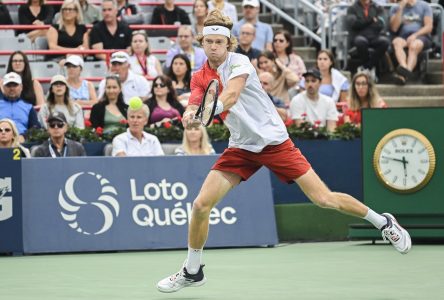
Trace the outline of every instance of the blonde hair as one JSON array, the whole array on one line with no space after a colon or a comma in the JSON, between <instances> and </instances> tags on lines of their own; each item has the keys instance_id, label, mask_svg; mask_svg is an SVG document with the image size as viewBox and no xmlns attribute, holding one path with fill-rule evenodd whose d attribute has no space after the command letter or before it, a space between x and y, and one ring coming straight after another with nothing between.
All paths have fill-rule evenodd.
<instances>
[{"instance_id":1,"label":"blonde hair","mask_svg":"<svg viewBox=\"0 0 444 300\"><path fill-rule=\"evenodd\" d=\"M208 134L206 130L203 126L199 126L197 129L201 130L202 135L200 141L200 153L198 154L203 154L207 155L212 153L212 148ZM194 130L192 129L185 129L183 133L182 145L183 149L187 154L191 154L191 149L190 144L187 137L186 131L189 130Z\"/></svg>"},{"instance_id":2,"label":"blonde hair","mask_svg":"<svg viewBox=\"0 0 444 300\"><path fill-rule=\"evenodd\" d=\"M149 107L145 104L144 104L139 108L135 109L130 106L128 106L127 113L127 117L129 117L130 113L136 112L138 111L142 111L145 115L147 119L149 119L150 113L150 111Z\"/></svg>"},{"instance_id":3,"label":"blonde hair","mask_svg":"<svg viewBox=\"0 0 444 300\"><path fill-rule=\"evenodd\" d=\"M13 135L11 147L19 147L20 145L18 137L19 137L19 133L14 121L8 118L3 118L5 119L0 119L0 125L1 123L5 123L9 124L12 130Z\"/></svg>"},{"instance_id":4,"label":"blonde hair","mask_svg":"<svg viewBox=\"0 0 444 300\"><path fill-rule=\"evenodd\" d=\"M371 77L369 73L364 71L365 72L359 72L354 75L352 79L351 86L349 90L349 97L348 101L349 109L353 111L357 111L362 108L362 104L356 90L355 83L358 78L362 77L366 78L368 86L368 92L366 96L370 108L378 107L378 103L380 102L380 98L379 94Z\"/></svg>"},{"instance_id":5,"label":"blonde hair","mask_svg":"<svg viewBox=\"0 0 444 300\"><path fill-rule=\"evenodd\" d=\"M222 12L216 9L210 11L206 18L204 22L204 27L207 26L212 26L216 25L225 27L229 29L231 32L232 26L233 28L233 23L229 17L222 14ZM237 49L238 42L236 37L232 35L230 36L232 37L226 39L228 39L228 48L227 46L228 51L233 52ZM201 46L203 41L203 36L200 32L196 38L196 39L199 43Z\"/></svg>"},{"instance_id":6,"label":"blonde hair","mask_svg":"<svg viewBox=\"0 0 444 300\"><path fill-rule=\"evenodd\" d=\"M74 5L75 8L77 12L76 23L77 24L82 24L83 22L83 16L82 9L79 2L76 0L65 0L62 5L60 9L60 14L61 14L57 23L58 25L59 30L63 30L64 28L63 12L63 8L64 8L69 5Z\"/></svg>"}]
</instances>

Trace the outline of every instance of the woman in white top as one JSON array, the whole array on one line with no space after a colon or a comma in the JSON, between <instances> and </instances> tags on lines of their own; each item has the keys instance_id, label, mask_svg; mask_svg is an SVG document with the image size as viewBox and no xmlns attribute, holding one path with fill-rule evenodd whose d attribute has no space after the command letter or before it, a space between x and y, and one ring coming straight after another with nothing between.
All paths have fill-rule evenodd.
<instances>
[{"instance_id":1,"label":"woman in white top","mask_svg":"<svg viewBox=\"0 0 444 300\"><path fill-rule=\"evenodd\" d=\"M207 155L216 153L211 144L205 127L199 126L200 127L189 128L184 130L182 143L179 147L175 149L175 155Z\"/></svg>"},{"instance_id":2,"label":"woman in white top","mask_svg":"<svg viewBox=\"0 0 444 300\"><path fill-rule=\"evenodd\" d=\"M145 30L139 30L132 33L132 38L131 45L129 53L130 57L129 64L130 62L130 69L135 73L143 76L149 80L151 80L159 75L163 74L161 65L159 61L156 56L151 54L148 41L148 37Z\"/></svg>"},{"instance_id":3,"label":"woman in white top","mask_svg":"<svg viewBox=\"0 0 444 300\"><path fill-rule=\"evenodd\" d=\"M49 115L55 111L61 112L65 115L67 122L69 126L81 129L85 128L83 113L82 107L78 104L72 101L69 96L69 89L67 81L63 75L55 75L51 79L49 91L47 99L47 103L42 106L38 114L39 121L44 128L48 127L46 121Z\"/></svg>"},{"instance_id":4,"label":"woman in white top","mask_svg":"<svg viewBox=\"0 0 444 300\"><path fill-rule=\"evenodd\" d=\"M236 7L232 4L224 0L210 0L212 1L208 1L209 12L210 11L214 9L217 9L230 18L233 23L234 24L238 22L238 17Z\"/></svg>"},{"instance_id":5,"label":"woman in white top","mask_svg":"<svg viewBox=\"0 0 444 300\"><path fill-rule=\"evenodd\" d=\"M80 56L76 55L71 55L67 57L64 65L66 69L67 81L70 93L70 98L76 101L79 105L83 107L87 106L91 106L97 103L97 97L95 89L93 83L87 80L80 78L81 73L84 65L84 61Z\"/></svg>"}]
</instances>

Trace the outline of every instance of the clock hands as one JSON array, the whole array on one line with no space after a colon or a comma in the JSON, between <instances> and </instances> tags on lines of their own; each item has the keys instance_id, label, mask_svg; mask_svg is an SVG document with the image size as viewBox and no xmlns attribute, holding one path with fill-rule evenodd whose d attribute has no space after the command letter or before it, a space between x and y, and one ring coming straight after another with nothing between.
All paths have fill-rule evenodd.
<instances>
[{"instance_id":1,"label":"clock hands","mask_svg":"<svg viewBox=\"0 0 444 300\"><path fill-rule=\"evenodd\" d=\"M402 159L403 166L404 170L404 174L406 178L407 177L407 173L406 164L408 163L405 158L405 156L403 156Z\"/></svg>"},{"instance_id":2,"label":"clock hands","mask_svg":"<svg viewBox=\"0 0 444 300\"><path fill-rule=\"evenodd\" d=\"M404 168L405 166L408 162L407 159L406 161L404 156L403 159L393 158L392 157L380 156L384 159L387 159L396 161L401 162L404 164Z\"/></svg>"}]
</instances>

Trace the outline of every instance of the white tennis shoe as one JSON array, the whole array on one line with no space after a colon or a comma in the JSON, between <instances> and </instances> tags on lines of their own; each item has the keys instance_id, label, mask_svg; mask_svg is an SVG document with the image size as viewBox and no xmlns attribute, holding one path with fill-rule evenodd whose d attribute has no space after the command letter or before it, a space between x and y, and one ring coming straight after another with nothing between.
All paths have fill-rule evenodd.
<instances>
[{"instance_id":1,"label":"white tennis shoe","mask_svg":"<svg viewBox=\"0 0 444 300\"><path fill-rule=\"evenodd\" d=\"M184 262L183 268L176 273L168 277L163 279L157 283L157 287L160 292L166 293L170 293L175 292L185 287L197 287L202 285L206 283L207 279L204 275L203 270L204 265L201 265L197 274L189 274L186 269Z\"/></svg>"},{"instance_id":2,"label":"white tennis shoe","mask_svg":"<svg viewBox=\"0 0 444 300\"><path fill-rule=\"evenodd\" d=\"M394 217L394 216L388 213L381 214L387 219L387 224L381 230L383 239L390 241L393 246L394 246L396 250L402 254L406 254L410 251L411 247L411 238L408 232L401 226L399 224Z\"/></svg>"}]
</instances>

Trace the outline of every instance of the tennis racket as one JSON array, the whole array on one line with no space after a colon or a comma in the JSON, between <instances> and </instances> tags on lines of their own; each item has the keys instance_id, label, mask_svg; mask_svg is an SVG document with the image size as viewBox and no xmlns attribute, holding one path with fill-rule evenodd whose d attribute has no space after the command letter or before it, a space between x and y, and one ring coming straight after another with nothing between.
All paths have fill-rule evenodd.
<instances>
[{"instance_id":1,"label":"tennis racket","mask_svg":"<svg viewBox=\"0 0 444 300\"><path fill-rule=\"evenodd\" d=\"M202 98L201 103L195 115L195 119L199 120L202 125L206 127L212 123L216 109L219 91L219 83L217 79L212 79L209 83Z\"/></svg>"}]
</instances>

